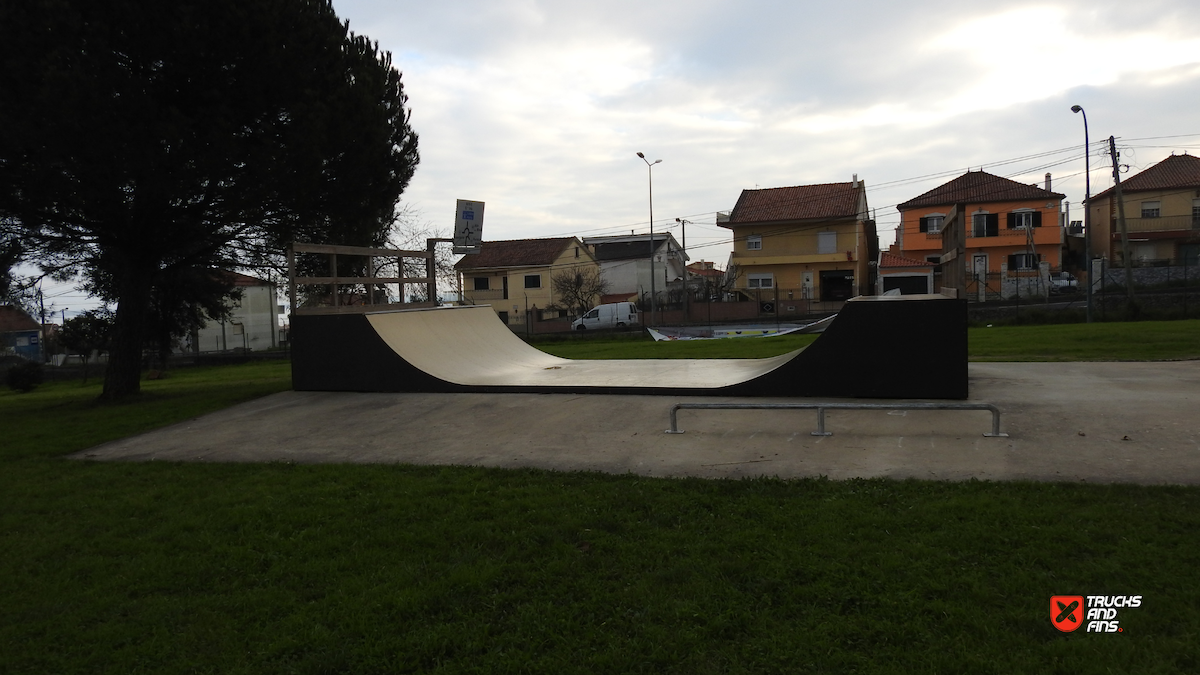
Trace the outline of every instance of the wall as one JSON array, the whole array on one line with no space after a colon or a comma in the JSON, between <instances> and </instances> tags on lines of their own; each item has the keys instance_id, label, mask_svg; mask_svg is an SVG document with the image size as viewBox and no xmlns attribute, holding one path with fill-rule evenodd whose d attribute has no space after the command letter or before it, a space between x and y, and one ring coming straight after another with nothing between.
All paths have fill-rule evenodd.
<instances>
[{"instance_id":1,"label":"wall","mask_svg":"<svg viewBox=\"0 0 1200 675\"><path fill-rule=\"evenodd\" d=\"M819 299L821 295L820 271L849 271L854 273L856 293L864 291L862 287L868 278L867 261L868 250L862 223L856 220L833 220L821 222L800 224L790 223L767 225L734 225L735 246L731 262L740 266L735 288L750 293L748 274L772 274L774 285L784 299L790 289L795 300L804 299L804 272L811 272L813 278L811 299ZM819 253L820 232L836 232L834 251L830 253ZM762 235L762 250L747 249L746 238L751 235Z\"/></svg>"},{"instance_id":2,"label":"wall","mask_svg":"<svg viewBox=\"0 0 1200 675\"><path fill-rule=\"evenodd\" d=\"M278 345L278 300L274 285L242 286L243 298L235 307L231 319L225 322L210 322L193 334L191 350L200 352L221 351L248 348L253 351L262 351ZM243 324L243 334L236 334L238 328L232 324Z\"/></svg>"}]
</instances>

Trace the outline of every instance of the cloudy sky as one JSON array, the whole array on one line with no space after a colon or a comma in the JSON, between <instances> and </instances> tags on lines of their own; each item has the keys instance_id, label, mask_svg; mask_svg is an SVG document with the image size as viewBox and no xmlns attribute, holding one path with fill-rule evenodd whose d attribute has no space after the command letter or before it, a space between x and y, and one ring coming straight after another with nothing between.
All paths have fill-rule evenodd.
<instances>
[{"instance_id":1,"label":"cloudy sky","mask_svg":"<svg viewBox=\"0 0 1200 675\"><path fill-rule=\"evenodd\" d=\"M635 152L663 161L653 169L655 230L689 219L688 243L693 258L726 262L729 231L714 227L715 212L732 209L742 189L846 181L856 174L866 182L885 244L899 218L893 206L973 168L1039 184L1047 170L1055 175L1054 188L1076 204L1083 198L1083 120L1069 109L1075 103L1086 108L1093 141L1115 134L1134 172L1175 151L1200 153L1200 5L1192 0L1022 2L942 0L827 2L692 1L579 3L563 0L497 0L435 3L411 0L333 0L352 29L380 42L403 72L423 159L405 198L427 222L450 231L456 198L486 201L485 239L646 232L649 224L647 169ZM1093 190L1112 184L1105 156L1093 157Z\"/></svg>"},{"instance_id":2,"label":"cloudy sky","mask_svg":"<svg viewBox=\"0 0 1200 675\"><path fill-rule=\"evenodd\" d=\"M893 207L972 168L1038 184L1048 170L1079 216L1084 190L1083 119L1069 110L1074 103L1086 108L1093 142L1117 135L1123 161L1136 173L1173 152L1200 152L1200 4L1193 0L1073 0L1039 3L998 0L860 0L840 3L689 0L587 3L563 0L333 0L354 31L377 40L403 74L423 159L404 198L422 223L451 232L456 198L486 201L485 240L648 232L647 169L635 152L663 161L653 168L655 228L681 235L674 218L688 218L687 243L691 257L725 263L730 249L728 231L714 226L715 212L732 209L742 189L847 181L855 174L866 181L884 245L891 242L898 215ZM1110 160L1096 149L1091 163L1094 193L1111 185ZM55 306L72 305L67 288Z\"/></svg>"}]
</instances>

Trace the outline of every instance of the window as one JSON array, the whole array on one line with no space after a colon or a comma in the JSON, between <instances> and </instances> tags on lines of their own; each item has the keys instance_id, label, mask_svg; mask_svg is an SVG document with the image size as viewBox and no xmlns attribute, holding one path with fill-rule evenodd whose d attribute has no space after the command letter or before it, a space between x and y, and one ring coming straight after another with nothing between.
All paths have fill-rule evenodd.
<instances>
[{"instance_id":1,"label":"window","mask_svg":"<svg viewBox=\"0 0 1200 675\"><path fill-rule=\"evenodd\" d=\"M761 235L748 235L746 239L746 246L747 250L762 250L762 239Z\"/></svg>"},{"instance_id":2,"label":"window","mask_svg":"<svg viewBox=\"0 0 1200 675\"><path fill-rule=\"evenodd\" d=\"M818 254L829 254L836 253L837 247L837 233L833 231L818 232Z\"/></svg>"},{"instance_id":3,"label":"window","mask_svg":"<svg viewBox=\"0 0 1200 675\"><path fill-rule=\"evenodd\" d=\"M941 231L944 220L944 216L940 215L929 215L920 219L919 226L919 231L931 234L937 234Z\"/></svg>"},{"instance_id":4,"label":"window","mask_svg":"<svg viewBox=\"0 0 1200 675\"><path fill-rule=\"evenodd\" d=\"M524 287L527 289L539 289L542 287L541 282L541 274L536 274L534 275L525 275L524 280Z\"/></svg>"},{"instance_id":5,"label":"window","mask_svg":"<svg viewBox=\"0 0 1200 675\"><path fill-rule=\"evenodd\" d=\"M1145 201L1141 203L1141 218L1156 218L1160 217L1160 213L1161 205L1159 201Z\"/></svg>"},{"instance_id":6,"label":"window","mask_svg":"<svg viewBox=\"0 0 1200 675\"><path fill-rule=\"evenodd\" d=\"M1029 229L1035 227L1040 226L1040 212L1030 211L1020 211L1009 213L1007 227L1010 229Z\"/></svg>"},{"instance_id":7,"label":"window","mask_svg":"<svg viewBox=\"0 0 1200 675\"><path fill-rule=\"evenodd\" d=\"M773 274L747 274L748 283L748 287L752 289L766 289L773 288Z\"/></svg>"},{"instance_id":8,"label":"window","mask_svg":"<svg viewBox=\"0 0 1200 675\"><path fill-rule=\"evenodd\" d=\"M474 290L479 291L484 291L489 290L489 277L474 277Z\"/></svg>"},{"instance_id":9,"label":"window","mask_svg":"<svg viewBox=\"0 0 1200 675\"><path fill-rule=\"evenodd\" d=\"M977 213L972 215L972 229L970 237L983 237L998 236L998 214Z\"/></svg>"},{"instance_id":10,"label":"window","mask_svg":"<svg viewBox=\"0 0 1200 675\"><path fill-rule=\"evenodd\" d=\"M1041 257L1040 254L1028 253L1019 253L1008 256L1008 265L1010 270L1025 271L1037 269Z\"/></svg>"}]
</instances>

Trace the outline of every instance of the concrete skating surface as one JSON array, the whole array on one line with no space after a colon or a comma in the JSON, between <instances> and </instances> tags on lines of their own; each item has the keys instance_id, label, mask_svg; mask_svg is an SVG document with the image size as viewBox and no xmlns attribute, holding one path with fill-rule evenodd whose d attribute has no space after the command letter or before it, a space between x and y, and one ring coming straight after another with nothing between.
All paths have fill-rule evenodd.
<instances>
[{"instance_id":1,"label":"concrete skating surface","mask_svg":"<svg viewBox=\"0 0 1200 675\"><path fill-rule=\"evenodd\" d=\"M665 434L670 407L677 402L811 402L817 399L731 399L687 397L543 394L446 394L283 392L146 434L95 447L74 456L93 460L344 463L403 463L596 471L661 476L740 477L756 476L849 478L853 477L1114 482L1153 484L1200 484L1200 361L1173 362L979 363L970 364L970 401L997 404L1006 438L985 438L992 419L987 411L827 411L828 437L814 437L816 411L740 410L679 411L680 436Z\"/></svg>"}]
</instances>

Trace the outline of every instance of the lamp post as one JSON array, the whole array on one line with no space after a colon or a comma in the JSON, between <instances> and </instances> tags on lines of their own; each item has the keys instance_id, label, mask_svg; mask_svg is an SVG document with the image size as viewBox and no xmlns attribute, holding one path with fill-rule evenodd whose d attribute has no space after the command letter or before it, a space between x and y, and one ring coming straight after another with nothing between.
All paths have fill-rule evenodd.
<instances>
[{"instance_id":1,"label":"lamp post","mask_svg":"<svg viewBox=\"0 0 1200 675\"><path fill-rule=\"evenodd\" d=\"M661 158L652 162L648 161L642 152L636 152L637 156L645 162L648 168L649 188L650 232L650 260L651 294L651 322L653 325L656 308L656 285L654 264L655 252L655 247L653 225L653 203L652 180L652 166L662 162Z\"/></svg>"},{"instance_id":2,"label":"lamp post","mask_svg":"<svg viewBox=\"0 0 1200 675\"><path fill-rule=\"evenodd\" d=\"M1090 145L1086 112L1080 105L1072 105L1071 110L1075 113L1082 113L1085 131L1085 208L1084 227L1085 249L1085 262L1087 274L1086 307L1086 322L1090 324L1093 320L1093 268L1091 251L1090 202Z\"/></svg>"}]
</instances>

